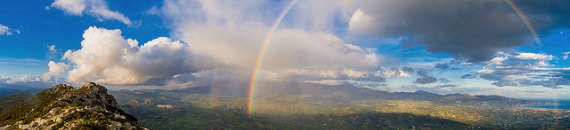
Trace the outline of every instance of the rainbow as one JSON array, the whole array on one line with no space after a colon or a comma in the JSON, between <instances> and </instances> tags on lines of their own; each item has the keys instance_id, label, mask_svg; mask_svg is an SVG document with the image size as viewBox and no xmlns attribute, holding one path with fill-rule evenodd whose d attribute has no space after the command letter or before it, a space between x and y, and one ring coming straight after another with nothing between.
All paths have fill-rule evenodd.
<instances>
[{"instance_id":1,"label":"rainbow","mask_svg":"<svg viewBox=\"0 0 570 130\"><path fill-rule=\"evenodd\" d=\"M537 44L541 44L540 38L539 37L536 32L536 31L526 16L515 3L511 0L504 0L516 13L520 18L531 33L534 39ZM558 97L556 91L555 92L554 88L552 92L554 101L555 108L554 109L558 110ZM555 120L554 123L555 126L558 126L559 120L558 120L561 115L559 114L561 113L558 113L554 115ZM554 87L556 86L551 86ZM553 82L552 84L554 84Z\"/></svg>"},{"instance_id":2,"label":"rainbow","mask_svg":"<svg viewBox=\"0 0 570 130\"><path fill-rule=\"evenodd\" d=\"M516 13L528 29L531 33L536 43L539 44L541 43L540 39L536 32L536 31L526 16L515 3L511 0L504 0Z\"/></svg>"},{"instance_id":3,"label":"rainbow","mask_svg":"<svg viewBox=\"0 0 570 130\"><path fill-rule=\"evenodd\" d=\"M249 88L248 97L247 115L249 116L253 115L255 102L254 103L255 93L256 83L258 75L258 74L260 70L264 55L268 45L269 44L274 33L277 29L283 19L291 9L297 2L299 0L293 0L285 7L276 20L270 29L271 29L267 35L264 41L258 54L256 62L252 72Z\"/></svg>"}]
</instances>

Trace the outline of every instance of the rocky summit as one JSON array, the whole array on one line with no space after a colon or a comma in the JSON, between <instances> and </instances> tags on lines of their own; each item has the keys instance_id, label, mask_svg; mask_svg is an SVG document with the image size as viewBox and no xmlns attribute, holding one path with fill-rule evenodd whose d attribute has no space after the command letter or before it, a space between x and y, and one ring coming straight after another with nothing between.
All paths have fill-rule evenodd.
<instances>
[{"instance_id":1,"label":"rocky summit","mask_svg":"<svg viewBox=\"0 0 570 130\"><path fill-rule=\"evenodd\" d=\"M121 110L118 106L113 96L108 94L106 88L93 82L89 82L80 87L75 88L67 84L60 84L45 90L29 98L23 102L14 106L0 115L0 130L5 129L148 129L137 122L137 119Z\"/></svg>"}]
</instances>

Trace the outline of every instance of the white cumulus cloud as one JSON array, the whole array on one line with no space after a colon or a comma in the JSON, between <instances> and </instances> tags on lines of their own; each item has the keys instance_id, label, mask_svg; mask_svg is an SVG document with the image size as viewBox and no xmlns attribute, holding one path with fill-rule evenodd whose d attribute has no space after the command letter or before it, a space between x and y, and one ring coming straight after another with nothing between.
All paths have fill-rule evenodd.
<instances>
[{"instance_id":1,"label":"white cumulus cloud","mask_svg":"<svg viewBox=\"0 0 570 130\"><path fill-rule=\"evenodd\" d=\"M49 61L48 65L49 69L49 71L43 74L42 75L41 77L44 82L48 82L49 81L55 76L59 77L61 74L62 73L70 67L67 64L63 63L56 63L52 61Z\"/></svg>"},{"instance_id":2,"label":"white cumulus cloud","mask_svg":"<svg viewBox=\"0 0 570 130\"><path fill-rule=\"evenodd\" d=\"M190 74L205 70L219 68L229 68L241 72L251 71L256 62L258 48L262 43L264 37L254 37L256 33L242 33L225 30L208 29L215 31L200 30L201 38L196 37L187 40L188 44L162 37L148 42L142 45L138 45L138 41L122 38L120 30L109 30L90 26L83 35L84 39L81 43L82 48L78 50L69 50L65 53L63 58L70 61L72 67L68 73L68 81L75 82L93 81L108 84L151 84L155 82L164 83L168 80L172 80L179 75ZM323 33L310 33L299 30L283 30L275 33L275 42L268 48L264 58L262 71L276 73L274 79L285 80L305 81L307 79L349 79L353 80L377 78L383 76L373 73L379 58L373 53L350 44L345 43L334 35ZM225 31L226 38L213 37Z\"/></svg>"},{"instance_id":3,"label":"white cumulus cloud","mask_svg":"<svg viewBox=\"0 0 570 130\"><path fill-rule=\"evenodd\" d=\"M261 71L274 79L304 81L308 79L379 79L382 75L376 73L381 57L372 50L347 43L335 35L327 32L320 31L327 23L325 19L329 19L329 13L317 12L306 14L311 16L318 14L326 15L326 17L320 17L316 20L305 23L291 23L293 27L277 29L272 33L271 25L263 22L267 20L275 19L275 17L254 10L270 5L270 3L259 1L235 2L213 1L165 1L164 6L159 9L154 8L153 12L158 13L170 23L174 36L188 43L192 52L210 58L219 66L242 70L251 71L255 65L262 46L266 41L268 34L273 33L270 37L267 49L263 52ZM306 4L312 3L300 1L290 12L295 12L303 10L309 10ZM305 15L301 16L294 13L289 16L305 20ZM333 10L337 7L331 7L326 10ZM311 27L304 26L311 25Z\"/></svg>"},{"instance_id":4,"label":"white cumulus cloud","mask_svg":"<svg viewBox=\"0 0 570 130\"><path fill-rule=\"evenodd\" d=\"M552 60L553 58L553 56L551 55L542 54L532 53L517 53L519 54L515 56L515 58L523 60L537 60L541 61Z\"/></svg>"},{"instance_id":5,"label":"white cumulus cloud","mask_svg":"<svg viewBox=\"0 0 570 130\"><path fill-rule=\"evenodd\" d=\"M89 15L97 18L101 21L108 20L117 20L125 24L130 26L134 26L130 19L125 16L121 13L117 11L113 11L109 9L106 1L102 0L55 0L50 6L64 11L67 14L72 15L76 15L81 16L85 13Z\"/></svg>"},{"instance_id":6,"label":"white cumulus cloud","mask_svg":"<svg viewBox=\"0 0 570 130\"><path fill-rule=\"evenodd\" d=\"M568 54L569 56L570 52L562 52L563 56L562 55L563 60L569 59L568 58Z\"/></svg>"},{"instance_id":7,"label":"white cumulus cloud","mask_svg":"<svg viewBox=\"0 0 570 130\"><path fill-rule=\"evenodd\" d=\"M504 61L508 60L508 58L506 57L496 57L492 58L490 61L484 62L488 65L502 65Z\"/></svg>"},{"instance_id":8,"label":"white cumulus cloud","mask_svg":"<svg viewBox=\"0 0 570 130\"><path fill-rule=\"evenodd\" d=\"M162 84L191 85L200 73L212 70L224 70L224 72L231 72L240 79L249 78L258 60L261 48L265 43L269 42L261 60L260 79L265 79L302 82L309 81L360 80L371 80L384 82L383 76L379 70L378 63L383 58L375 54L374 50L360 47L346 42L335 35L328 32L319 31L321 27L317 27L306 30L304 26L276 29L267 41L273 22L269 23L263 22L276 17L255 10L272 5L262 1L221 1L199 0L197 1L165 1L162 7L153 8L153 14L160 15L170 27L174 38L182 41L175 41L169 38L161 37L140 45L136 40L123 38L120 30L111 30L93 27L88 28L83 35L84 39L81 43L82 48L78 50L69 50L65 53L63 58L69 61L68 81L74 82L93 81L106 84Z\"/></svg>"},{"instance_id":9,"label":"white cumulus cloud","mask_svg":"<svg viewBox=\"0 0 570 130\"><path fill-rule=\"evenodd\" d=\"M47 47L50 53L53 54L57 52L56 46L54 45L48 45Z\"/></svg>"},{"instance_id":10,"label":"white cumulus cloud","mask_svg":"<svg viewBox=\"0 0 570 130\"><path fill-rule=\"evenodd\" d=\"M63 58L70 61L72 68L68 73L68 81L75 82L79 82L92 81L107 84L143 84L152 82L148 80L159 80L181 74L194 72L200 68L198 64L206 63L206 60L198 60L190 53L189 46L178 41L174 41L168 38L162 37L157 38L139 46L138 41L130 39L124 39L121 35L121 30L110 30L94 27L90 27L83 35L84 39L81 43L82 48L78 50L69 50L65 53Z\"/></svg>"},{"instance_id":11,"label":"white cumulus cloud","mask_svg":"<svg viewBox=\"0 0 570 130\"><path fill-rule=\"evenodd\" d=\"M0 24L0 35L13 35L13 33L21 34L20 33L20 31L16 29L17 30L13 29L12 29L4 25Z\"/></svg>"}]
</instances>

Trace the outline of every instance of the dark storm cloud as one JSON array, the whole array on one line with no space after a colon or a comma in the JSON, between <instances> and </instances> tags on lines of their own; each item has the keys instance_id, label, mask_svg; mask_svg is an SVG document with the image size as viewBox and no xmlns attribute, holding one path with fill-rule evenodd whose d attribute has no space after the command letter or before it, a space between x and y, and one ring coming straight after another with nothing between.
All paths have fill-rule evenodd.
<instances>
[{"instance_id":1,"label":"dark storm cloud","mask_svg":"<svg viewBox=\"0 0 570 130\"><path fill-rule=\"evenodd\" d=\"M478 77L472 74L466 74L462 76L459 78L464 79L474 79Z\"/></svg>"},{"instance_id":2,"label":"dark storm cloud","mask_svg":"<svg viewBox=\"0 0 570 130\"><path fill-rule=\"evenodd\" d=\"M452 65L457 65L462 64L460 63L464 60L453 60L449 61L449 64Z\"/></svg>"},{"instance_id":3,"label":"dark storm cloud","mask_svg":"<svg viewBox=\"0 0 570 130\"><path fill-rule=\"evenodd\" d=\"M443 69L444 70L449 68L449 65L446 63L437 63L435 66L435 68L439 69Z\"/></svg>"},{"instance_id":4,"label":"dark storm cloud","mask_svg":"<svg viewBox=\"0 0 570 130\"><path fill-rule=\"evenodd\" d=\"M421 69L423 70L419 70L416 72L418 76L422 76L421 77L416 79L414 83L422 84L426 84L433 83L437 81L438 81L438 79L429 75L429 72L426 70L425 70Z\"/></svg>"},{"instance_id":5,"label":"dark storm cloud","mask_svg":"<svg viewBox=\"0 0 570 130\"><path fill-rule=\"evenodd\" d=\"M428 77L428 72L425 70L421 69L419 70L415 73L419 75L418 76L424 77Z\"/></svg>"},{"instance_id":6,"label":"dark storm cloud","mask_svg":"<svg viewBox=\"0 0 570 130\"><path fill-rule=\"evenodd\" d=\"M446 84L451 82L449 79L445 78L439 78L439 82L442 83Z\"/></svg>"},{"instance_id":7,"label":"dark storm cloud","mask_svg":"<svg viewBox=\"0 0 570 130\"><path fill-rule=\"evenodd\" d=\"M480 62L488 60L498 51L508 49L530 43L534 42L533 37L526 25L522 22L521 18L508 3L502 0L474 0L470 1L460 0L431 0L427 1L405 0L386 0L361 4L355 14L360 14L359 18L353 15L350 22L350 29L358 32L372 34L380 37L389 38L406 37L402 43L403 47L424 46L429 52L436 53L448 53L457 58L466 58L472 62ZM569 27L570 23L570 1L566 0L544 0L540 1L532 0L513 0L514 6L519 7L539 36L543 36L547 35L549 30L559 27Z\"/></svg>"},{"instance_id":8,"label":"dark storm cloud","mask_svg":"<svg viewBox=\"0 0 570 130\"><path fill-rule=\"evenodd\" d=\"M437 78L433 77L420 77L422 78L417 78L415 81L415 83L422 84L426 84L433 83L437 81Z\"/></svg>"},{"instance_id":9,"label":"dark storm cloud","mask_svg":"<svg viewBox=\"0 0 570 130\"><path fill-rule=\"evenodd\" d=\"M548 91L532 91L526 90L522 92L531 93L545 93Z\"/></svg>"},{"instance_id":10,"label":"dark storm cloud","mask_svg":"<svg viewBox=\"0 0 570 130\"><path fill-rule=\"evenodd\" d=\"M457 87L460 85L450 84L444 84L446 85L442 85L434 86L437 88L448 88Z\"/></svg>"},{"instance_id":11,"label":"dark storm cloud","mask_svg":"<svg viewBox=\"0 0 570 130\"><path fill-rule=\"evenodd\" d=\"M402 67L402 69L401 70L407 73L413 73L414 71L414 69L410 67Z\"/></svg>"},{"instance_id":12,"label":"dark storm cloud","mask_svg":"<svg viewBox=\"0 0 570 130\"><path fill-rule=\"evenodd\" d=\"M429 77L429 72L426 70L421 69L416 72L418 76L425 77Z\"/></svg>"}]
</instances>

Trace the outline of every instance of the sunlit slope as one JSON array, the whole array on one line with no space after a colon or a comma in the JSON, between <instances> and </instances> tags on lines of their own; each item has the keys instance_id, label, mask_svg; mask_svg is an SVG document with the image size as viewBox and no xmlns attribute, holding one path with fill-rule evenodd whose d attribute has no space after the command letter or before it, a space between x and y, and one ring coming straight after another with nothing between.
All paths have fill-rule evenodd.
<instances>
[{"instance_id":1,"label":"sunlit slope","mask_svg":"<svg viewBox=\"0 0 570 130\"><path fill-rule=\"evenodd\" d=\"M111 93L117 97L119 104L123 106L149 128L164 128L176 126L174 122L190 124L184 128L192 128L198 126L208 126L212 128L305 128L342 129L368 128L372 129L409 128L419 127L424 128L543 128L566 128L570 123L569 118L570 112L566 111L522 108L522 104L539 104L544 103L496 96L475 96L464 94L441 95L421 91L404 93L400 92L394 93L347 86L312 86L312 88L299 88L294 86L292 90L277 92L286 89L278 87L272 91L265 91L255 99L256 104L254 108L255 114L251 117L246 114L248 98L237 93L232 96L224 96L222 91L215 95L208 92L216 88L208 87L202 87L177 90L124 90ZM157 105L171 105L173 108L162 108Z\"/></svg>"}]
</instances>

